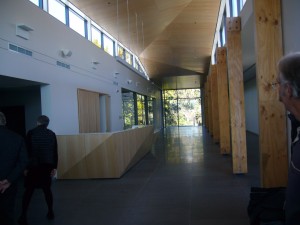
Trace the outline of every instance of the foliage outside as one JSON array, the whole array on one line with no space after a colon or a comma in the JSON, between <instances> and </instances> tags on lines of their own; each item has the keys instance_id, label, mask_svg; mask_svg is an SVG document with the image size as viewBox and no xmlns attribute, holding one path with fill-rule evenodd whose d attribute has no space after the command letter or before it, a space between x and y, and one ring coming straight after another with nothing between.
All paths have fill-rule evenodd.
<instances>
[{"instance_id":1,"label":"foliage outside","mask_svg":"<svg viewBox=\"0 0 300 225\"><path fill-rule=\"evenodd\" d=\"M124 125L124 129L128 129L133 127L132 126L135 124L134 113L134 102L133 98L131 99L123 100L123 111Z\"/></svg>"},{"instance_id":2,"label":"foliage outside","mask_svg":"<svg viewBox=\"0 0 300 225\"><path fill-rule=\"evenodd\" d=\"M172 126L198 126L202 124L201 106L200 89L183 89L179 90L164 90L164 101L165 123L165 127Z\"/></svg>"},{"instance_id":3,"label":"foliage outside","mask_svg":"<svg viewBox=\"0 0 300 225\"><path fill-rule=\"evenodd\" d=\"M93 39L93 41L92 42L97 46L100 48L101 48L101 43L99 43L98 39Z\"/></svg>"},{"instance_id":4,"label":"foliage outside","mask_svg":"<svg viewBox=\"0 0 300 225\"><path fill-rule=\"evenodd\" d=\"M132 128L133 125L145 125L147 124L146 117L146 112L148 116L148 124L153 124L153 118L154 120L153 111L153 99L149 97L148 102L148 111L146 111L145 100L146 98L147 97L139 94L135 94L132 92L126 92L128 93L123 93L123 111L124 125L124 129L127 129ZM137 110L136 111L134 105L136 104L137 108ZM137 121L135 121L135 118L137 118ZM133 97L136 95L136 98Z\"/></svg>"}]
</instances>

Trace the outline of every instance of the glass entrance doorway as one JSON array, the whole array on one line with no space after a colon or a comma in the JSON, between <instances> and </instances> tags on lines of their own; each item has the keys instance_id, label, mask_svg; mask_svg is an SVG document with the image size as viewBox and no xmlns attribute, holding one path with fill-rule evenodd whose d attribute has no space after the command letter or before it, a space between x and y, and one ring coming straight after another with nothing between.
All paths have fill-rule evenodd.
<instances>
[{"instance_id":1,"label":"glass entrance doorway","mask_svg":"<svg viewBox=\"0 0 300 225\"><path fill-rule=\"evenodd\" d=\"M198 126L202 125L201 101L200 89L183 89L179 90L163 90L164 104L164 121L165 127L174 126Z\"/></svg>"}]
</instances>

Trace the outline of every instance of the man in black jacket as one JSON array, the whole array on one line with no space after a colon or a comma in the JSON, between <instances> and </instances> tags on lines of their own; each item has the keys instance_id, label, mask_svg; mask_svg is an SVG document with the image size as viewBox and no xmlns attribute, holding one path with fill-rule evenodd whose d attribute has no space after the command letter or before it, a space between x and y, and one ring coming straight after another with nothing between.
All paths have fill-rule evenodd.
<instances>
[{"instance_id":1,"label":"man in black jacket","mask_svg":"<svg viewBox=\"0 0 300 225\"><path fill-rule=\"evenodd\" d=\"M24 171L27 164L27 154L25 142L23 138L17 134L11 131L5 127L6 123L6 118L4 114L0 111L0 224L6 225L10 225L14 224L14 209L15 201L17 190L17 180Z\"/></svg>"},{"instance_id":2,"label":"man in black jacket","mask_svg":"<svg viewBox=\"0 0 300 225\"><path fill-rule=\"evenodd\" d=\"M29 160L29 164L25 176L25 191L23 196L22 211L21 217L19 219L19 223L23 225L27 225L27 210L33 193L36 188L41 188L44 193L48 208L47 218L50 220L54 219L53 204L53 197L51 189L51 184L52 178L56 173L57 165L58 161L57 144L56 136L54 132L47 128L49 123L49 118L44 115L37 118L37 127L29 131L26 138L28 150Z\"/></svg>"}]
</instances>

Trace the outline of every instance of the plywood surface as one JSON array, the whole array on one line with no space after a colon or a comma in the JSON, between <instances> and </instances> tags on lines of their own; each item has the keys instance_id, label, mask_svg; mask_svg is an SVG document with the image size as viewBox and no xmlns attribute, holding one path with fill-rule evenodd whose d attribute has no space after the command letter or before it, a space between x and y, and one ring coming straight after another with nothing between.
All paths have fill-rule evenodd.
<instances>
[{"instance_id":1,"label":"plywood surface","mask_svg":"<svg viewBox=\"0 0 300 225\"><path fill-rule=\"evenodd\" d=\"M112 35L120 42L125 45L133 52L139 56L151 79L160 79L171 76L202 75L206 75L208 72L216 24L220 6L220 0L131 0L127 1L123 0L112 0L108 1L100 0L86 0L82 1L74 0L69 1L79 8L88 16Z\"/></svg>"},{"instance_id":2,"label":"plywood surface","mask_svg":"<svg viewBox=\"0 0 300 225\"><path fill-rule=\"evenodd\" d=\"M227 49L224 47L221 47L217 48L217 67L218 85L219 97L218 102L220 110L219 112L220 130L220 144L221 154L230 154L231 152L230 139L230 127L229 106L228 81L227 68L228 70L227 63Z\"/></svg>"},{"instance_id":3,"label":"plywood surface","mask_svg":"<svg viewBox=\"0 0 300 225\"><path fill-rule=\"evenodd\" d=\"M212 113L213 125L213 139L215 143L219 143L220 139L220 133L219 114L219 108L218 97L219 99L218 92L218 83L217 70L216 65L212 65L211 68L211 90Z\"/></svg>"},{"instance_id":4,"label":"plywood surface","mask_svg":"<svg viewBox=\"0 0 300 225\"><path fill-rule=\"evenodd\" d=\"M254 0L254 10L256 33L255 32L256 46L256 65L259 108L259 118L260 140L259 138L261 173L261 180L262 186L267 187L285 186L287 182L288 160L286 120L286 112L282 104L278 100L277 92L272 89L271 83L275 81L277 76L276 68L278 61L281 57L283 52L282 45L281 3L281 0Z\"/></svg>"},{"instance_id":5,"label":"plywood surface","mask_svg":"<svg viewBox=\"0 0 300 225\"><path fill-rule=\"evenodd\" d=\"M229 89L231 128L231 143L233 162L233 173L239 174L248 172L247 159L246 136L245 116L244 95L243 67L242 62L242 54L241 31L241 20L239 16L234 18L227 18L227 53L228 71Z\"/></svg>"},{"instance_id":6,"label":"plywood surface","mask_svg":"<svg viewBox=\"0 0 300 225\"><path fill-rule=\"evenodd\" d=\"M153 126L144 126L146 127L127 130L121 132L109 133L97 133L73 135L57 135L59 156L58 175L58 179L78 179L101 178L119 178L133 165L150 150L153 143L154 134L153 131Z\"/></svg>"}]
</instances>

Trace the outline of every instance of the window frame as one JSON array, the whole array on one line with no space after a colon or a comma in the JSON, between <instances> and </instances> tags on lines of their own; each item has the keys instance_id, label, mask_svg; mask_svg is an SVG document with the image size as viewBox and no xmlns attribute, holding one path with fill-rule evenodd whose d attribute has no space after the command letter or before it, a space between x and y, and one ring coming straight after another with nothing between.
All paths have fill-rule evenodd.
<instances>
[{"instance_id":1,"label":"window frame","mask_svg":"<svg viewBox=\"0 0 300 225\"><path fill-rule=\"evenodd\" d=\"M47 6L48 13L55 18L64 24L67 25L67 21L68 23L67 18L66 5L62 2L59 0L48 0L47 3L48 3ZM52 11L52 13L50 12L51 8L50 6L51 2L56 2L56 3L61 5L64 9L64 15L65 16L61 15L64 19L64 21L60 20L63 18L58 18Z\"/></svg>"},{"instance_id":2,"label":"window frame","mask_svg":"<svg viewBox=\"0 0 300 225\"><path fill-rule=\"evenodd\" d=\"M104 51L112 56L115 56L115 41L110 37L106 34L102 32L102 37L103 49ZM106 51L106 44L108 44L104 41L106 40L111 41L108 43L111 43L111 47L110 45ZM109 48L110 47L112 48Z\"/></svg>"},{"instance_id":3,"label":"window frame","mask_svg":"<svg viewBox=\"0 0 300 225\"><path fill-rule=\"evenodd\" d=\"M67 15L68 21L68 27L70 28L82 36L86 38L87 38L87 20L76 12L76 11L71 8L67 6L67 10L68 16ZM72 28L70 23L71 21L70 22L71 17L69 16L72 14L78 18L82 20L83 24L83 34L79 32L73 28Z\"/></svg>"},{"instance_id":4,"label":"window frame","mask_svg":"<svg viewBox=\"0 0 300 225\"><path fill-rule=\"evenodd\" d=\"M74 31L84 37L89 41L93 42L92 31L93 28L98 31L100 31L100 39L101 43L99 43L101 49L108 53L113 57L118 57L124 65L129 65L131 69L132 69L147 80L150 80L144 67L139 58L126 47L122 45L120 45L125 51L124 58L120 57L118 53L118 46L119 42L112 36L96 23L93 21L79 9L67 0L28 0L29 1L36 5L37 1L38 1L39 7ZM70 26L71 21L70 20L71 14L77 17L84 22L83 25L83 30L82 32ZM60 6L56 8L60 10L56 10L55 6ZM105 50L107 45L109 49ZM128 56L126 59L126 52L127 52ZM106 40L110 40L108 44Z\"/></svg>"},{"instance_id":5,"label":"window frame","mask_svg":"<svg viewBox=\"0 0 300 225\"><path fill-rule=\"evenodd\" d=\"M96 26L92 25L91 26L91 42L96 45L97 47L102 48L102 33ZM94 42L94 38L93 40L94 35L92 34L94 34L93 30L99 34L99 40L96 38L97 41L99 41L99 45L98 45L95 43Z\"/></svg>"}]
</instances>

